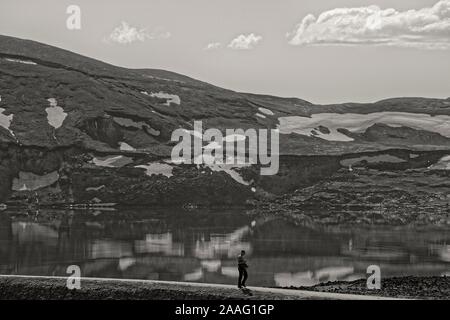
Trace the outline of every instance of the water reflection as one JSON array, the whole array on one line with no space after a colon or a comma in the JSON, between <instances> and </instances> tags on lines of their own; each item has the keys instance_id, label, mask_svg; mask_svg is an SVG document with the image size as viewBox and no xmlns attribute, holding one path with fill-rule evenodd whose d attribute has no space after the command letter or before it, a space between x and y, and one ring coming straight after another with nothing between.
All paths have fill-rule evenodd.
<instances>
[{"instance_id":1,"label":"water reflection","mask_svg":"<svg viewBox=\"0 0 450 320\"><path fill-rule=\"evenodd\" d=\"M448 274L450 269L449 230L377 227L371 228L317 227L313 225L300 226L280 219L252 219L242 211L236 210L220 211L123 210L119 211L41 211L38 217L15 212L2 212L0 219L0 273L5 274L64 275L68 265L77 264L82 268L83 276L192 281L235 284L237 277L236 258L242 248L247 251L250 268L250 284L264 286L290 286L313 285L323 281L350 280L364 277L367 266L371 264L380 264L383 276Z\"/></svg>"},{"instance_id":2,"label":"water reflection","mask_svg":"<svg viewBox=\"0 0 450 320\"><path fill-rule=\"evenodd\" d=\"M365 275L359 274L360 275L355 274L355 269L351 266L339 266L335 267L331 266L315 270L311 270L295 273L275 273L275 283L280 286L309 286L317 284L321 282L333 281L342 280L354 280L362 277Z\"/></svg>"},{"instance_id":3,"label":"water reflection","mask_svg":"<svg viewBox=\"0 0 450 320\"><path fill-rule=\"evenodd\" d=\"M144 253L151 254L149 253L158 254L162 254L170 256L184 256L184 244L180 242L174 242L173 239L172 234L168 232L163 234L145 234L145 240L135 240L135 248L136 252L140 254Z\"/></svg>"}]
</instances>

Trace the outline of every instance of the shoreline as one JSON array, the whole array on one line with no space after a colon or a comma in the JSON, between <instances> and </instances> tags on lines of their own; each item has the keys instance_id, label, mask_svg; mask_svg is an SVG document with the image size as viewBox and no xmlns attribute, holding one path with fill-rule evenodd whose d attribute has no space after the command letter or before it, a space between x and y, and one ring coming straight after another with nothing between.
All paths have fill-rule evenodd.
<instances>
[{"instance_id":1,"label":"shoreline","mask_svg":"<svg viewBox=\"0 0 450 320\"><path fill-rule=\"evenodd\" d=\"M429 299L450 300L450 276L405 276L403 277L390 277L381 280L381 289L377 290L368 290L366 284L366 279L360 279L352 281L337 281L322 283L309 287L282 287L287 289L313 291L318 292L338 293L364 295L374 295L386 297L390 297L404 299Z\"/></svg>"},{"instance_id":2,"label":"shoreline","mask_svg":"<svg viewBox=\"0 0 450 320\"><path fill-rule=\"evenodd\" d=\"M232 285L185 282L177 282L130 279L86 278L81 278L81 287L77 290L70 290L66 287L67 277L12 275L0 275L0 300L380 300L393 299L392 297L346 294L327 292L320 292L263 287L249 287L253 295L247 295Z\"/></svg>"},{"instance_id":3,"label":"shoreline","mask_svg":"<svg viewBox=\"0 0 450 320\"><path fill-rule=\"evenodd\" d=\"M382 279L382 290L365 290L365 279L356 280L350 282L340 281L324 283L310 287L271 288L267 287L249 287L253 294L252 296L246 295L232 285L185 282L179 282L127 279L87 278L81 278L81 288L77 290L70 290L66 287L67 277L38 276L0 275L0 300L159 300L331 300L363 300L408 299L450 299L450 278L445 276L437 277L419 277L411 276Z\"/></svg>"}]
</instances>

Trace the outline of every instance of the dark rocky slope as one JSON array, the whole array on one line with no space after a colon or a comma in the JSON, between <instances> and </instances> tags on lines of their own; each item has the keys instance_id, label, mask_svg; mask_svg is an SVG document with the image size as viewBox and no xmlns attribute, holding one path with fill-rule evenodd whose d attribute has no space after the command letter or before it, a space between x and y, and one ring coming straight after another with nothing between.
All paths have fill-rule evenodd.
<instances>
[{"instance_id":1,"label":"dark rocky slope","mask_svg":"<svg viewBox=\"0 0 450 320\"><path fill-rule=\"evenodd\" d=\"M37 203L49 205L75 203L113 203L131 205L182 205L221 206L255 204L255 200L267 201L284 195L284 199L297 199L299 193L310 192L311 188L318 192L326 192L338 177L347 186L353 186L354 176L341 173L355 167L366 176L368 192L379 193L378 189L369 187L373 177L384 176L386 186L394 179L405 179L420 187L425 178L435 177L432 192L448 202L448 167L440 160L450 153L450 134L446 120L450 113L450 99L398 98L366 104L316 105L298 98L284 98L235 92L217 87L185 76L162 70L121 68L40 43L0 35L0 201L9 204ZM280 128L280 170L276 176L260 176L258 166L220 170L213 167L175 164L168 161L174 143L169 140L174 129L181 128L192 130L194 120L203 120L203 128L233 129L264 128ZM305 134L296 128L283 127L283 119L299 120L316 116L326 118ZM369 117L369 124L358 129L347 127L346 118ZM388 125L382 114L397 113L399 123ZM309 197L308 203L296 201L298 207L324 202L322 198ZM350 188L346 192L358 200L358 191ZM340 197L331 197L330 202L341 202ZM441 119L440 125L434 125L435 119Z\"/></svg>"}]
</instances>

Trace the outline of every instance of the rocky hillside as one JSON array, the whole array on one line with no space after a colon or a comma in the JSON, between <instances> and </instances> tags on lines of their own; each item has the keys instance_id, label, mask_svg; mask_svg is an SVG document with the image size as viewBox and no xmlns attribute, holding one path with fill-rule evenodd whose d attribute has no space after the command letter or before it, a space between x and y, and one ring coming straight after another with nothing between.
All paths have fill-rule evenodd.
<instances>
[{"instance_id":1,"label":"rocky hillside","mask_svg":"<svg viewBox=\"0 0 450 320\"><path fill-rule=\"evenodd\" d=\"M450 147L450 99L398 98L367 104L316 105L298 98L284 98L235 92L217 87L173 72L151 69L124 69L44 44L0 35L0 201L10 205L27 203L52 204L83 203L111 203L131 205L171 205L190 206L241 205L288 195L313 186L319 187L344 170L356 175L353 169L387 171L403 176L408 169L417 172L412 179L420 184L429 171L439 171L439 177L448 176ZM175 129L182 128L192 132L194 120L203 120L203 129L217 128L225 134L225 129L278 128L280 135L280 170L276 176L260 176L258 166L217 166L179 164L169 161L173 143L170 136ZM444 199L448 194L448 185L443 181L438 189Z\"/></svg>"}]
</instances>

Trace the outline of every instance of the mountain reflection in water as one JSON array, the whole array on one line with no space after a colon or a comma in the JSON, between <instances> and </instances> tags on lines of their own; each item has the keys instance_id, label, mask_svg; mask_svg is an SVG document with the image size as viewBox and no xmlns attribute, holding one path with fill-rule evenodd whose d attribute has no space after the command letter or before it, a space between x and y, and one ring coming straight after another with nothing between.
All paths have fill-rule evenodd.
<instances>
[{"instance_id":1,"label":"mountain reflection in water","mask_svg":"<svg viewBox=\"0 0 450 320\"><path fill-rule=\"evenodd\" d=\"M63 211L49 210L33 213L3 211L0 216L0 274L52 275L65 276L67 266L75 264L80 266L84 277L129 278L235 284L237 280L236 258L241 250L246 250L249 264L249 284L261 286L291 286L312 285L326 281L364 279L367 266L374 264L381 266L382 277L408 275L435 275L450 274L450 234L448 230L423 228L419 230L406 227L354 227L334 226L330 227L300 226L281 219L252 219L242 210L155 210L87 211Z\"/></svg>"}]
</instances>

